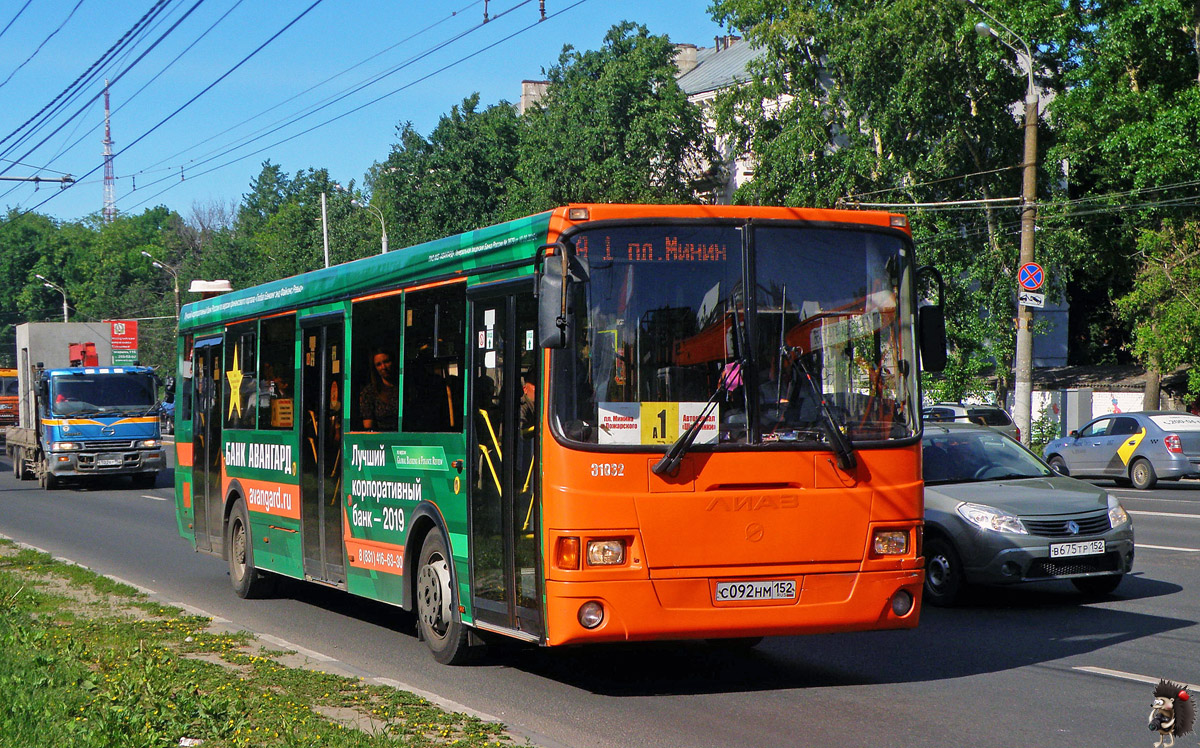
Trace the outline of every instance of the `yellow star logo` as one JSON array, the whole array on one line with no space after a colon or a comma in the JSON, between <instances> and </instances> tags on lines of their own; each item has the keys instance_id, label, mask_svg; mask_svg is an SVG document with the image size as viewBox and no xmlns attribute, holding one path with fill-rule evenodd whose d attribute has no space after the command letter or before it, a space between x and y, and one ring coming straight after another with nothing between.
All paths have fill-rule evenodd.
<instances>
[{"instance_id":1,"label":"yellow star logo","mask_svg":"<svg viewBox=\"0 0 1200 748\"><path fill-rule=\"evenodd\" d=\"M237 346L235 345L232 365L232 369L227 371L226 373L230 388L230 402L228 418L232 418L234 409L237 409L239 419L242 415L240 400L240 391L244 374L241 371L238 361L238 355Z\"/></svg>"}]
</instances>

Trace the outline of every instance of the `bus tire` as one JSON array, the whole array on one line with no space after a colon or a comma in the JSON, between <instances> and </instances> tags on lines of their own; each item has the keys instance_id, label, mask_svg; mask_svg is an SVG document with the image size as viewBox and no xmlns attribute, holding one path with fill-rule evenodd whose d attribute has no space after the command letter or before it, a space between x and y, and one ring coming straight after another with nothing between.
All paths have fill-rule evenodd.
<instances>
[{"instance_id":1,"label":"bus tire","mask_svg":"<svg viewBox=\"0 0 1200 748\"><path fill-rule=\"evenodd\" d=\"M238 498L233 506L226 529L226 554L232 586L239 597L246 599L262 598L270 595L276 585L274 576L257 568L254 564L252 535L248 515L242 500Z\"/></svg>"},{"instance_id":2,"label":"bus tire","mask_svg":"<svg viewBox=\"0 0 1200 748\"><path fill-rule=\"evenodd\" d=\"M60 485L60 480L47 469L39 476L39 485L46 491L58 489Z\"/></svg>"},{"instance_id":3,"label":"bus tire","mask_svg":"<svg viewBox=\"0 0 1200 748\"><path fill-rule=\"evenodd\" d=\"M417 625L421 636L437 661L442 664L457 665L467 661L469 652L467 627L463 625L458 612L458 601L454 589L450 567L451 559L445 539L440 530L434 530L426 538L421 548L417 570L416 593Z\"/></svg>"}]
</instances>

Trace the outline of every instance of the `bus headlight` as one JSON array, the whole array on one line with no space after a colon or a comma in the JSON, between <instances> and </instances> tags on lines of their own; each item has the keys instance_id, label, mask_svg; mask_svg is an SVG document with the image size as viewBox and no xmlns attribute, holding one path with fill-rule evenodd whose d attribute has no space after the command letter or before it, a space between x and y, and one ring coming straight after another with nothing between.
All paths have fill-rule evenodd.
<instances>
[{"instance_id":1,"label":"bus headlight","mask_svg":"<svg viewBox=\"0 0 1200 748\"><path fill-rule=\"evenodd\" d=\"M876 530L873 539L873 550L876 555L905 555L908 550L908 532L903 530Z\"/></svg>"},{"instance_id":2,"label":"bus headlight","mask_svg":"<svg viewBox=\"0 0 1200 748\"><path fill-rule=\"evenodd\" d=\"M82 447L79 443L67 442L53 442L50 446L50 451L74 451L78 450Z\"/></svg>"},{"instance_id":3,"label":"bus headlight","mask_svg":"<svg viewBox=\"0 0 1200 748\"><path fill-rule=\"evenodd\" d=\"M156 448L160 446L161 442L156 439L150 439L146 440L143 440L137 445L141 448Z\"/></svg>"},{"instance_id":4,"label":"bus headlight","mask_svg":"<svg viewBox=\"0 0 1200 748\"><path fill-rule=\"evenodd\" d=\"M625 541L621 539L603 539L601 540L589 540L587 544L587 562L589 566L622 565L625 560Z\"/></svg>"}]
</instances>

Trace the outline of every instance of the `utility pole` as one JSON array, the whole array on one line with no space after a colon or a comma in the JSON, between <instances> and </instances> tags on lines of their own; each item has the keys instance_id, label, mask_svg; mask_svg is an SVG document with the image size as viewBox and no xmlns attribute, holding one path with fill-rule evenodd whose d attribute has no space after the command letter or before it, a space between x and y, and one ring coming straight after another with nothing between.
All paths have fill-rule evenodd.
<instances>
[{"instance_id":1,"label":"utility pole","mask_svg":"<svg viewBox=\"0 0 1200 748\"><path fill-rule=\"evenodd\" d=\"M1024 128L1023 175L1021 199L1021 232L1018 268L1034 263L1035 258L1037 146L1037 135L1039 111L1039 97L1034 78L1034 61L1029 43L972 0L962 0L1002 29L1021 45L1022 49L1017 48L987 24L982 22L975 24L976 32L981 36L990 36L1009 48L1019 57L1023 55L1027 63L1027 87L1025 99ZM1032 309L1018 301L1017 309L1014 366L1015 376L1013 418L1020 430L1022 443L1028 446L1031 438L1032 412L1032 364L1033 358Z\"/></svg>"},{"instance_id":2,"label":"utility pole","mask_svg":"<svg viewBox=\"0 0 1200 748\"><path fill-rule=\"evenodd\" d=\"M321 214L324 250L324 264L327 269L329 266L329 245L327 221L326 193L321 191Z\"/></svg>"}]
</instances>

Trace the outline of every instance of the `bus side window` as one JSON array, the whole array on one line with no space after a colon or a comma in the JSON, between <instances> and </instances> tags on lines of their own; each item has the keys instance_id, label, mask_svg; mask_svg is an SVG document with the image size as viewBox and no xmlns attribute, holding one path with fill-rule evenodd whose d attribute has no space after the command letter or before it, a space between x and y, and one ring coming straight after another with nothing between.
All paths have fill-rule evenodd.
<instances>
[{"instance_id":1,"label":"bus side window","mask_svg":"<svg viewBox=\"0 0 1200 748\"><path fill-rule=\"evenodd\" d=\"M192 418L193 394L193 335L187 335L184 340L183 355L178 368L179 376L177 386L177 407L179 411L179 419L185 423L190 422Z\"/></svg>"},{"instance_id":2,"label":"bus side window","mask_svg":"<svg viewBox=\"0 0 1200 748\"><path fill-rule=\"evenodd\" d=\"M465 365L465 284L455 284L407 293L405 300L405 333L403 395L403 431L413 433L442 432L461 432L463 428L463 376Z\"/></svg>"},{"instance_id":3,"label":"bus side window","mask_svg":"<svg viewBox=\"0 0 1200 748\"><path fill-rule=\"evenodd\" d=\"M261 325L260 372L258 388L258 425L260 429L277 430L292 429L294 421L295 333L295 318L293 314L262 320Z\"/></svg>"},{"instance_id":4,"label":"bus side window","mask_svg":"<svg viewBox=\"0 0 1200 748\"><path fill-rule=\"evenodd\" d=\"M350 361L350 406L351 410L350 431L397 432L399 415L400 333L400 294L391 295L353 303L352 311L352 344Z\"/></svg>"},{"instance_id":5,"label":"bus side window","mask_svg":"<svg viewBox=\"0 0 1200 748\"><path fill-rule=\"evenodd\" d=\"M226 335L224 360L225 428L255 429L257 385L256 381L257 321L229 327Z\"/></svg>"}]
</instances>

